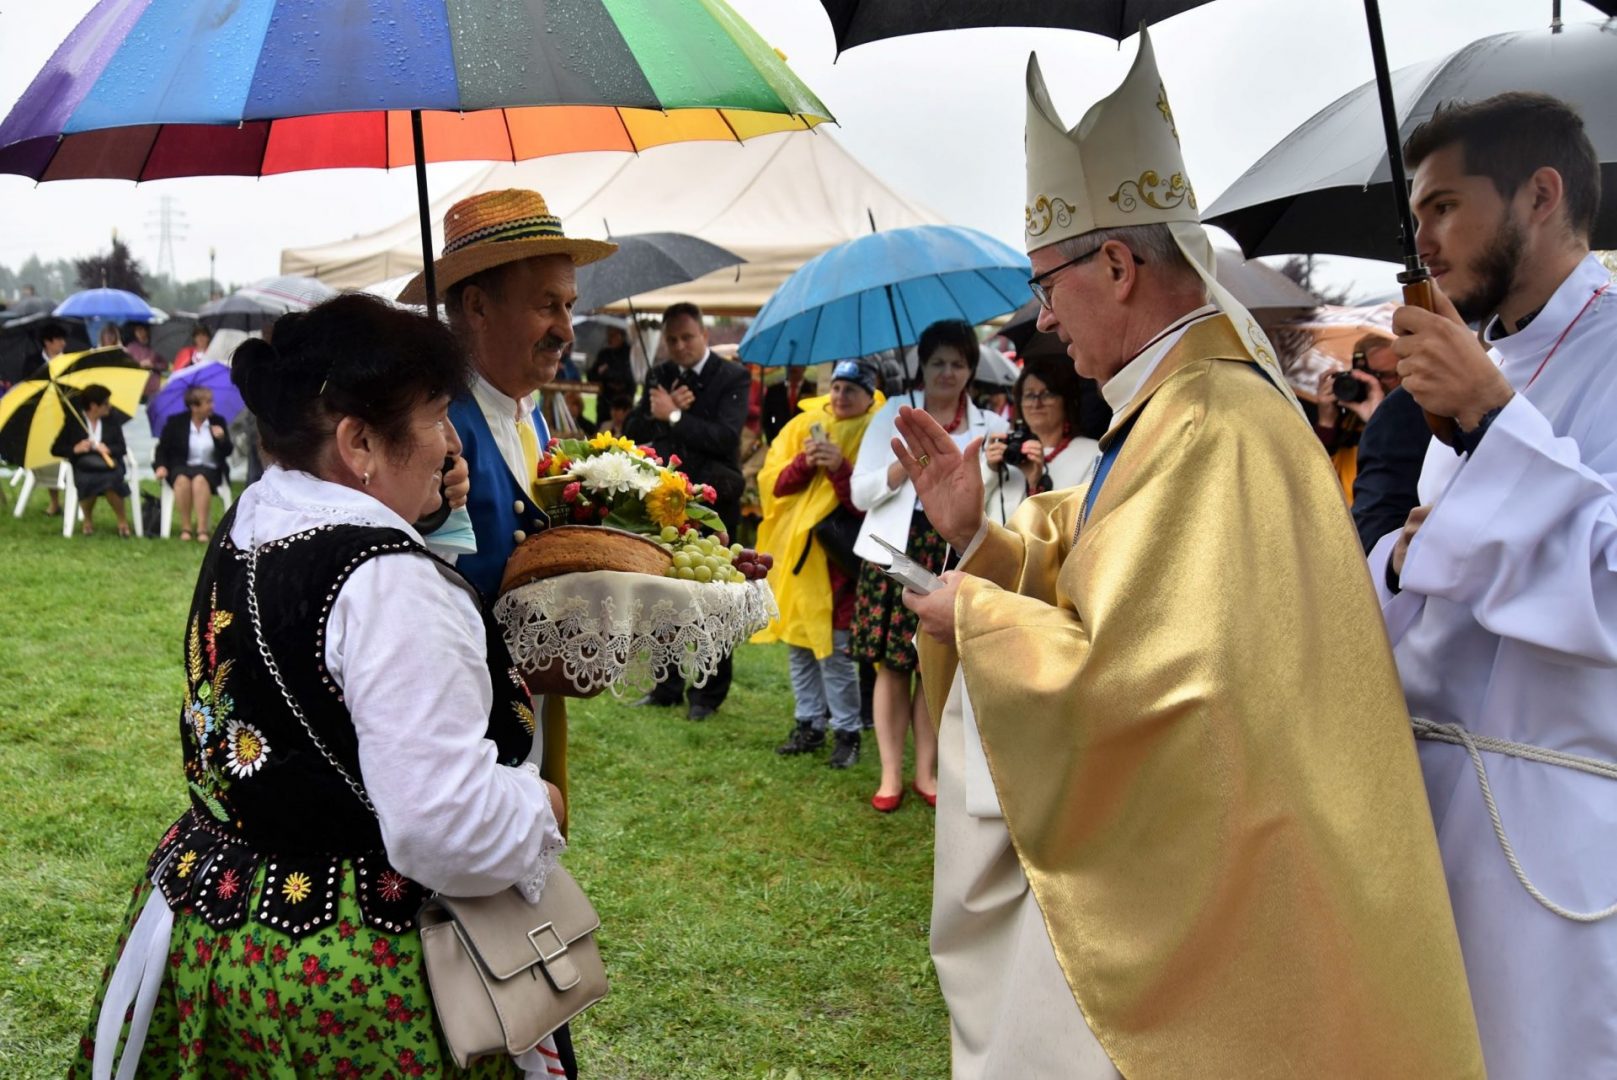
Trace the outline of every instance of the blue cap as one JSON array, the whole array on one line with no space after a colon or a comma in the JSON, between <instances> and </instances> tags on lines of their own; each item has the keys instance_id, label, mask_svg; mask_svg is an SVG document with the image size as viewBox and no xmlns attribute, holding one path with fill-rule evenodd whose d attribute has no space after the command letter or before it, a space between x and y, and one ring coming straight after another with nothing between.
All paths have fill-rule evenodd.
<instances>
[{"instance_id":1,"label":"blue cap","mask_svg":"<svg viewBox=\"0 0 1617 1080\"><path fill-rule=\"evenodd\" d=\"M873 395L875 391L875 373L858 360L852 359L847 359L838 362L834 367L832 377L833 381L840 380L854 382Z\"/></svg>"}]
</instances>

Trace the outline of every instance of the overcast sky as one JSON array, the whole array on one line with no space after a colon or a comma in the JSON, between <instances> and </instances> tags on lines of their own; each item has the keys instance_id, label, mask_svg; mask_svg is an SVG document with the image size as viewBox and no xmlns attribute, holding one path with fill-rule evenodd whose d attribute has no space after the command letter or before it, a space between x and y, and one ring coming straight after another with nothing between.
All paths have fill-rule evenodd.
<instances>
[{"instance_id":1,"label":"overcast sky","mask_svg":"<svg viewBox=\"0 0 1617 1080\"><path fill-rule=\"evenodd\" d=\"M863 46L835 60L831 29L817 0L729 0L787 58L840 121L834 132L855 156L900 191L951 219L1020 243L1023 196L1024 68L1028 52L1036 48L1056 103L1069 125L1122 78L1136 46L1067 31L975 30L910 37ZM207 276L209 247L217 248L220 280L243 282L278 272L282 247L315 244L369 232L414 213L413 176L408 169L320 171L267 178L195 178L155 182L71 181L41 185L17 176L0 176L0 262L15 268L32 252L46 259L80 256L104 247L115 227L149 268L157 263L156 220L162 196L172 196L184 222L174 244L176 271L182 280ZM1189 171L1204 207L1281 137L1335 98L1372 76L1360 0L1219 0L1152 28L1158 61L1175 110ZM1549 25L1551 0L1387 0L1382 6L1393 67L1451 52L1478 36ZM48 56L93 5L92 0L0 0L0 107L9 110ZM1369 292L1392 289L1391 268L1339 262L1333 276ZM445 164L428 168L432 190L443 191L480 166ZM1566 0L1567 20L1600 17L1580 0Z\"/></svg>"}]
</instances>

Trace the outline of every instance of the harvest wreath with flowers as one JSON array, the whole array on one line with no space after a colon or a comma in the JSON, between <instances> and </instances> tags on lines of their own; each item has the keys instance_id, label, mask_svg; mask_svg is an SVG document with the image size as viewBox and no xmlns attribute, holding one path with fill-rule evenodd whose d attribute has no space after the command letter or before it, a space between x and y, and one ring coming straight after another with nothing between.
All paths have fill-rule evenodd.
<instances>
[{"instance_id":1,"label":"harvest wreath with flowers","mask_svg":"<svg viewBox=\"0 0 1617 1080\"><path fill-rule=\"evenodd\" d=\"M550 515L552 527L521 540L507 563L495 612L530 690L578 696L651 684L674 673L699 684L709 678L723 657L778 614L766 577L771 557L730 543L712 506L713 488L693 483L678 467L678 457L664 462L653 449L605 432L590 439L552 439L539 462L533 496Z\"/></svg>"},{"instance_id":2,"label":"harvest wreath with flowers","mask_svg":"<svg viewBox=\"0 0 1617 1080\"><path fill-rule=\"evenodd\" d=\"M604 432L589 439L553 439L538 462L539 485L563 483L554 507L569 524L603 526L651 538L668 555L668 562L659 567L663 576L699 582L734 583L766 577L772 558L727 541L721 520L710 505L717 496L712 486L695 484L679 468L677 455L665 462L653 449L622 436Z\"/></svg>"}]
</instances>

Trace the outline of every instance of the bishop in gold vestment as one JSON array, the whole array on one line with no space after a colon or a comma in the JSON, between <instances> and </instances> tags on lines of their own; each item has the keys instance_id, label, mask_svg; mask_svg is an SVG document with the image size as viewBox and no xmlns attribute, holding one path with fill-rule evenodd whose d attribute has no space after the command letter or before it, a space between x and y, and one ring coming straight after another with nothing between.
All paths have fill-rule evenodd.
<instances>
[{"instance_id":1,"label":"bishop in gold vestment","mask_svg":"<svg viewBox=\"0 0 1617 1080\"><path fill-rule=\"evenodd\" d=\"M1081 370L1104 354L1102 385L1117 411L1091 486L1031 498L1005 528L970 514L974 448L963 455L921 415L902 414L900 455L935 526L967 555L936 594L905 594L922 618L921 663L935 716L959 668L1006 827L1068 987L1095 1039L1124 1078L1470 1078L1484 1075L1475 1022L1402 692L1340 486L1244 311L1208 280L1193 207L1161 209L1184 181L1166 98L1143 34L1140 58L1122 88L1070 133L1055 123L1035 67L1030 73L1028 244L1047 306L1040 325L1059 328ZM1105 196L1143 178L1136 154L1179 170L1132 207ZM1057 140L1099 142L1076 169L1059 166ZM1137 344L1115 356L1092 327L1103 320Z\"/></svg>"}]
</instances>

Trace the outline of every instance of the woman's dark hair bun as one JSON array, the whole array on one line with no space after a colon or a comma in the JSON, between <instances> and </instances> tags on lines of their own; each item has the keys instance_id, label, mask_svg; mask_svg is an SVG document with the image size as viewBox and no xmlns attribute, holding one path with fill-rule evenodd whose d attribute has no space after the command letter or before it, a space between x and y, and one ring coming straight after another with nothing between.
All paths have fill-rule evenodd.
<instances>
[{"instance_id":1,"label":"woman's dark hair bun","mask_svg":"<svg viewBox=\"0 0 1617 1080\"><path fill-rule=\"evenodd\" d=\"M352 293L338 296L307 311L281 316L274 325L274 343L248 338L232 354L232 379L258 423L261 447L271 457L289 468L314 471L325 444L341 418L352 416L376 428L389 445L403 449L410 443L410 415L420 400L462 392L469 385L470 371L465 355L446 326L364 294Z\"/></svg>"}]
</instances>

